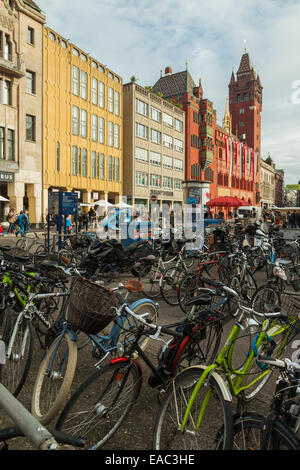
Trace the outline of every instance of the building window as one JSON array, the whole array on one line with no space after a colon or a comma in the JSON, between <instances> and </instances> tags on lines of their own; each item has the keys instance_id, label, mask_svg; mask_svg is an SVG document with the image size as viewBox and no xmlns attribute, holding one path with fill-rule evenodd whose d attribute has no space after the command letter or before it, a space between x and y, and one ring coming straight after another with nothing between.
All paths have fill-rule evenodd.
<instances>
[{"instance_id":1,"label":"building window","mask_svg":"<svg viewBox=\"0 0 300 470\"><path fill-rule=\"evenodd\" d=\"M5 129L2 127L0 127L0 159L5 159Z\"/></svg>"},{"instance_id":2,"label":"building window","mask_svg":"<svg viewBox=\"0 0 300 470\"><path fill-rule=\"evenodd\" d=\"M86 138L87 138L87 111L83 110L81 110L81 137Z\"/></svg>"},{"instance_id":3,"label":"building window","mask_svg":"<svg viewBox=\"0 0 300 470\"><path fill-rule=\"evenodd\" d=\"M105 179L105 158L104 154L100 154L100 179Z\"/></svg>"},{"instance_id":4,"label":"building window","mask_svg":"<svg viewBox=\"0 0 300 470\"><path fill-rule=\"evenodd\" d=\"M109 112L113 112L114 110L114 91L113 89L109 87L108 90L108 110Z\"/></svg>"},{"instance_id":5,"label":"building window","mask_svg":"<svg viewBox=\"0 0 300 470\"><path fill-rule=\"evenodd\" d=\"M175 119L175 130L179 132L183 132L183 122L181 120Z\"/></svg>"},{"instance_id":6,"label":"building window","mask_svg":"<svg viewBox=\"0 0 300 470\"><path fill-rule=\"evenodd\" d=\"M141 124L137 123L136 124L136 136L140 138L148 140L148 127L147 127Z\"/></svg>"},{"instance_id":7,"label":"building window","mask_svg":"<svg viewBox=\"0 0 300 470\"><path fill-rule=\"evenodd\" d=\"M7 105L11 105L12 103L11 83L11 82L7 80L4 81L3 94L3 104Z\"/></svg>"},{"instance_id":8,"label":"building window","mask_svg":"<svg viewBox=\"0 0 300 470\"><path fill-rule=\"evenodd\" d=\"M28 33L27 40L28 44L33 45L34 45L35 41L34 29L30 27L28 27Z\"/></svg>"},{"instance_id":9,"label":"building window","mask_svg":"<svg viewBox=\"0 0 300 470\"><path fill-rule=\"evenodd\" d=\"M99 81L99 106L102 108L106 107L105 106L105 86L103 82Z\"/></svg>"},{"instance_id":10,"label":"building window","mask_svg":"<svg viewBox=\"0 0 300 470\"><path fill-rule=\"evenodd\" d=\"M141 100L137 99L136 100L136 112L143 115L147 117L148 115L148 104Z\"/></svg>"},{"instance_id":11,"label":"building window","mask_svg":"<svg viewBox=\"0 0 300 470\"><path fill-rule=\"evenodd\" d=\"M79 96L79 69L75 66L73 66L72 69L72 93L77 96Z\"/></svg>"},{"instance_id":12,"label":"building window","mask_svg":"<svg viewBox=\"0 0 300 470\"><path fill-rule=\"evenodd\" d=\"M161 154L154 152L150 152L150 163L154 165L160 166L161 164Z\"/></svg>"},{"instance_id":13,"label":"building window","mask_svg":"<svg viewBox=\"0 0 300 470\"><path fill-rule=\"evenodd\" d=\"M119 158L116 158L116 165L115 178L116 182L119 182L120 180L120 162Z\"/></svg>"},{"instance_id":14,"label":"building window","mask_svg":"<svg viewBox=\"0 0 300 470\"><path fill-rule=\"evenodd\" d=\"M87 149L82 149L82 175L83 177L87 177Z\"/></svg>"},{"instance_id":15,"label":"building window","mask_svg":"<svg viewBox=\"0 0 300 470\"><path fill-rule=\"evenodd\" d=\"M35 73L28 70L26 72L26 92L31 94L35 94L36 92L36 75Z\"/></svg>"},{"instance_id":16,"label":"building window","mask_svg":"<svg viewBox=\"0 0 300 470\"><path fill-rule=\"evenodd\" d=\"M137 147L136 146L135 153L135 159L138 161L146 163L148 162L148 150Z\"/></svg>"},{"instance_id":17,"label":"building window","mask_svg":"<svg viewBox=\"0 0 300 470\"><path fill-rule=\"evenodd\" d=\"M178 139L174 139L174 149L180 152L183 152L183 141L182 141Z\"/></svg>"},{"instance_id":18,"label":"building window","mask_svg":"<svg viewBox=\"0 0 300 470\"><path fill-rule=\"evenodd\" d=\"M10 161L14 161L14 130L8 129L7 134L7 159Z\"/></svg>"},{"instance_id":19,"label":"building window","mask_svg":"<svg viewBox=\"0 0 300 470\"><path fill-rule=\"evenodd\" d=\"M161 121L161 111L156 108L152 107L151 108L151 119L155 121L160 123Z\"/></svg>"},{"instance_id":20,"label":"building window","mask_svg":"<svg viewBox=\"0 0 300 470\"><path fill-rule=\"evenodd\" d=\"M112 147L113 145L113 135L114 131L113 133L114 126L112 122L108 122L108 145Z\"/></svg>"},{"instance_id":21,"label":"building window","mask_svg":"<svg viewBox=\"0 0 300 470\"><path fill-rule=\"evenodd\" d=\"M87 73L83 71L81 71L81 98L85 100L87 100L88 92L88 80Z\"/></svg>"},{"instance_id":22,"label":"building window","mask_svg":"<svg viewBox=\"0 0 300 470\"><path fill-rule=\"evenodd\" d=\"M12 46L10 40L9 35L6 34L5 36L4 53L4 59L10 61L12 61Z\"/></svg>"},{"instance_id":23,"label":"building window","mask_svg":"<svg viewBox=\"0 0 300 470\"><path fill-rule=\"evenodd\" d=\"M161 177L160 175L150 174L150 186L155 187L159 187L160 189L161 185Z\"/></svg>"},{"instance_id":24,"label":"building window","mask_svg":"<svg viewBox=\"0 0 300 470\"><path fill-rule=\"evenodd\" d=\"M57 142L56 151L56 169L59 173L60 169L60 144L61 143Z\"/></svg>"},{"instance_id":25,"label":"building window","mask_svg":"<svg viewBox=\"0 0 300 470\"><path fill-rule=\"evenodd\" d=\"M174 159L174 169L179 171L183 171L183 161L178 159Z\"/></svg>"},{"instance_id":26,"label":"building window","mask_svg":"<svg viewBox=\"0 0 300 470\"><path fill-rule=\"evenodd\" d=\"M242 121L240 121L239 124L240 127L244 127L245 125L246 124Z\"/></svg>"},{"instance_id":27,"label":"building window","mask_svg":"<svg viewBox=\"0 0 300 470\"><path fill-rule=\"evenodd\" d=\"M94 150L91 154L91 176L92 178L96 178L96 153Z\"/></svg>"},{"instance_id":28,"label":"building window","mask_svg":"<svg viewBox=\"0 0 300 470\"><path fill-rule=\"evenodd\" d=\"M164 146L169 148L173 148L173 138L171 136L164 134L163 135L163 144Z\"/></svg>"},{"instance_id":29,"label":"building window","mask_svg":"<svg viewBox=\"0 0 300 470\"><path fill-rule=\"evenodd\" d=\"M75 177L77 175L78 169L78 150L76 146L72 146L72 173Z\"/></svg>"},{"instance_id":30,"label":"building window","mask_svg":"<svg viewBox=\"0 0 300 470\"><path fill-rule=\"evenodd\" d=\"M244 108L240 108L239 112L240 114L244 114L245 110Z\"/></svg>"},{"instance_id":31,"label":"building window","mask_svg":"<svg viewBox=\"0 0 300 470\"><path fill-rule=\"evenodd\" d=\"M243 96L243 98L244 102L248 101L248 93L244 93Z\"/></svg>"},{"instance_id":32,"label":"building window","mask_svg":"<svg viewBox=\"0 0 300 470\"><path fill-rule=\"evenodd\" d=\"M53 32L50 31L49 34L49 38L53 41L55 41L56 38Z\"/></svg>"},{"instance_id":33,"label":"building window","mask_svg":"<svg viewBox=\"0 0 300 470\"><path fill-rule=\"evenodd\" d=\"M163 114L163 124L171 128L173 127L173 119L171 115L164 113Z\"/></svg>"},{"instance_id":34,"label":"building window","mask_svg":"<svg viewBox=\"0 0 300 470\"><path fill-rule=\"evenodd\" d=\"M35 133L36 125L35 116L27 115L26 116L26 140L29 141L34 142L35 140Z\"/></svg>"},{"instance_id":35,"label":"building window","mask_svg":"<svg viewBox=\"0 0 300 470\"><path fill-rule=\"evenodd\" d=\"M105 142L105 122L104 118L99 118L99 143L104 144Z\"/></svg>"},{"instance_id":36,"label":"building window","mask_svg":"<svg viewBox=\"0 0 300 470\"><path fill-rule=\"evenodd\" d=\"M163 167L166 168L172 169L173 167L173 158L168 156L163 156Z\"/></svg>"},{"instance_id":37,"label":"building window","mask_svg":"<svg viewBox=\"0 0 300 470\"><path fill-rule=\"evenodd\" d=\"M183 189L182 188L182 180L181 180L177 178L175 178L174 181L174 189L179 190Z\"/></svg>"},{"instance_id":38,"label":"building window","mask_svg":"<svg viewBox=\"0 0 300 470\"><path fill-rule=\"evenodd\" d=\"M73 106L72 109L72 134L76 136L80 135L79 134L79 108L75 106Z\"/></svg>"},{"instance_id":39,"label":"building window","mask_svg":"<svg viewBox=\"0 0 300 470\"><path fill-rule=\"evenodd\" d=\"M119 138L120 140L119 125L117 124L115 124L114 129L114 147L118 149L119 149Z\"/></svg>"},{"instance_id":40,"label":"building window","mask_svg":"<svg viewBox=\"0 0 300 470\"><path fill-rule=\"evenodd\" d=\"M242 95L238 94L237 97L237 102L242 102Z\"/></svg>"},{"instance_id":41,"label":"building window","mask_svg":"<svg viewBox=\"0 0 300 470\"><path fill-rule=\"evenodd\" d=\"M157 131L158 130L151 129L151 141L158 144L161 144L161 132Z\"/></svg>"},{"instance_id":42,"label":"building window","mask_svg":"<svg viewBox=\"0 0 300 470\"><path fill-rule=\"evenodd\" d=\"M172 189L173 187L173 178L169 177L163 177L163 187L168 189Z\"/></svg>"},{"instance_id":43,"label":"building window","mask_svg":"<svg viewBox=\"0 0 300 470\"><path fill-rule=\"evenodd\" d=\"M113 180L113 175L112 160L112 156L108 156L108 180L111 181Z\"/></svg>"},{"instance_id":44,"label":"building window","mask_svg":"<svg viewBox=\"0 0 300 470\"><path fill-rule=\"evenodd\" d=\"M120 112L120 96L119 92L115 91L114 107L114 111L117 116L119 116Z\"/></svg>"},{"instance_id":45,"label":"building window","mask_svg":"<svg viewBox=\"0 0 300 470\"><path fill-rule=\"evenodd\" d=\"M98 81L97 79L93 77L92 80L91 92L91 96L92 104L97 105L98 103Z\"/></svg>"},{"instance_id":46,"label":"building window","mask_svg":"<svg viewBox=\"0 0 300 470\"><path fill-rule=\"evenodd\" d=\"M141 186L148 186L148 174L143 172L136 172L136 185Z\"/></svg>"},{"instance_id":47,"label":"building window","mask_svg":"<svg viewBox=\"0 0 300 470\"><path fill-rule=\"evenodd\" d=\"M91 124L91 137L94 142L97 142L98 138L98 116L93 114L92 113Z\"/></svg>"}]
</instances>

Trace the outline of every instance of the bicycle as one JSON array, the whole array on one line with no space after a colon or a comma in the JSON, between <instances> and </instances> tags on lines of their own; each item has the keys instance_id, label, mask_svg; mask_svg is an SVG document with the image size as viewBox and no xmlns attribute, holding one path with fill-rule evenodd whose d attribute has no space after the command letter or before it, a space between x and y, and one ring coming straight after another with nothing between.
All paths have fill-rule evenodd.
<instances>
[{"instance_id":1,"label":"bicycle","mask_svg":"<svg viewBox=\"0 0 300 470\"><path fill-rule=\"evenodd\" d=\"M174 409L177 398L181 393L181 377L175 378L168 390L159 410L154 433L153 445L155 450L169 449L178 444L188 446L187 448L207 449L215 448L216 444L215 440L219 429L224 429L223 449L232 449L232 397L238 398L239 408L245 402L252 400L267 382L274 370L271 366L267 368L262 367L257 357L262 354L275 354L275 357L279 357L287 345L300 331L295 325L296 320L289 318L286 312L276 306L270 306L269 313L260 313L239 303L241 314L229 335L214 364L198 367L203 372L192 392L185 408L174 417ZM233 363L235 358L233 354L237 340L241 332L246 329L249 342L249 347L243 363L237 367ZM216 287L215 293L222 292L229 296L234 296L239 302L239 296L233 289L217 283L211 280L205 280L206 284ZM245 323L245 317L254 315L266 318L261 328L255 320L249 318ZM278 345L274 340L278 339ZM168 432L169 437L164 434Z\"/></svg>"},{"instance_id":2,"label":"bicycle","mask_svg":"<svg viewBox=\"0 0 300 470\"><path fill-rule=\"evenodd\" d=\"M194 319L186 319L174 325L159 326L152 324L150 319L146 320L148 315L138 316L127 305L122 305L116 312L116 321L129 316L136 320L136 326L127 332L128 338L119 349L119 357L112 359L110 363L90 376L76 391L66 405L57 421L56 428L72 435L84 437L88 449L100 449L122 424L138 397L141 390L143 373L140 362L135 358L137 353L150 369L152 374L149 383L151 387L159 387L159 395L163 394L173 374L177 374L187 363L211 361L215 357L220 339L223 316L212 311L198 313ZM158 356L158 366L155 366L138 344L146 336L157 341L161 341L166 345ZM207 294L193 301L199 305L207 305L211 300ZM171 336L170 342L163 341L163 335Z\"/></svg>"},{"instance_id":3,"label":"bicycle","mask_svg":"<svg viewBox=\"0 0 300 470\"><path fill-rule=\"evenodd\" d=\"M299 436L300 420L299 405L300 401L299 386L300 368L299 359L299 350L294 354L298 357L295 362L289 359L281 360L263 356L258 358L262 365L276 367L282 372L277 380L274 395L270 405L270 410L268 416L263 416L256 413L247 411L233 416L233 450L280 450L284 449L293 450L300 450L300 441ZM218 446L222 446L222 429L218 439Z\"/></svg>"},{"instance_id":4,"label":"bicycle","mask_svg":"<svg viewBox=\"0 0 300 470\"><path fill-rule=\"evenodd\" d=\"M32 395L31 412L37 419L45 425L51 422L65 402L71 387L75 372L77 361L77 352L78 332L84 327L78 324L74 329L74 322L70 326L70 311L65 317L49 331L48 342L48 349L42 361L35 381ZM123 341L124 332L130 327L129 319L123 318L118 324L114 324L108 333L101 333L102 328L96 324L95 331L88 327L84 330L86 338L93 344L91 356L99 360L94 367L100 368L105 359L110 355L115 353L119 344ZM139 299L129 306L137 314L142 316L147 311L152 321L156 324L158 317L158 306L150 299ZM127 290L127 295L121 300L127 304L128 293L140 292L143 285L137 281L128 281L115 288L110 289L111 293L115 293L121 290ZM79 287L74 284L71 288L71 297L73 291ZM95 286L102 290L101 294L105 295L105 290L100 286ZM148 341L144 341L142 348L146 348ZM73 267L74 272L79 275L77 269ZM89 312L83 312L84 316Z\"/></svg>"}]
</instances>

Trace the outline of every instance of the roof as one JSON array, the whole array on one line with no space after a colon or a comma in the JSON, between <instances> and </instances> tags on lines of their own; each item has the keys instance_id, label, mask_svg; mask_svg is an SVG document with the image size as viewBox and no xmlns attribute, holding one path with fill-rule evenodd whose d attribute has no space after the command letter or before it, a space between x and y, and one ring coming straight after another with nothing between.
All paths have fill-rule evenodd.
<instances>
[{"instance_id":1,"label":"roof","mask_svg":"<svg viewBox=\"0 0 300 470\"><path fill-rule=\"evenodd\" d=\"M42 11L38 5L32 0L23 0L24 3L36 10L40 12Z\"/></svg>"},{"instance_id":2,"label":"roof","mask_svg":"<svg viewBox=\"0 0 300 470\"><path fill-rule=\"evenodd\" d=\"M187 91L192 95L195 87L196 89L196 85L189 72L187 71L184 71L170 75L165 76L160 78L152 88L152 90L155 94L160 93L165 97L169 97L177 95L186 93Z\"/></svg>"}]
</instances>

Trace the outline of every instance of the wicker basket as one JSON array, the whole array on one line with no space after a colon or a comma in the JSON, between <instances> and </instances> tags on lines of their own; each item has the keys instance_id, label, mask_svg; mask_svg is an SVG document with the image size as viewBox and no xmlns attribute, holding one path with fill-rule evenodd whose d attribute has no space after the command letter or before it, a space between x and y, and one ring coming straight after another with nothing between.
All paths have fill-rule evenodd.
<instances>
[{"instance_id":1,"label":"wicker basket","mask_svg":"<svg viewBox=\"0 0 300 470\"><path fill-rule=\"evenodd\" d=\"M74 330L79 330L89 334L96 334L102 331L116 316L115 308L120 307L120 302L116 296L109 289L84 279L77 279L74 283L69 297L67 317L69 323Z\"/></svg>"}]
</instances>

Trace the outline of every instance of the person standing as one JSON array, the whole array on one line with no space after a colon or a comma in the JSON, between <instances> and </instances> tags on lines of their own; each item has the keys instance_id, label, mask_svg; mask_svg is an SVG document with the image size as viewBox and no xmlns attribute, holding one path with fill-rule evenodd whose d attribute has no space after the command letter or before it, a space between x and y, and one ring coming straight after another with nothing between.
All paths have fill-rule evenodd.
<instances>
[{"instance_id":1,"label":"person standing","mask_svg":"<svg viewBox=\"0 0 300 470\"><path fill-rule=\"evenodd\" d=\"M66 220L66 225L67 233L70 234L72 229L72 223L71 218L69 215Z\"/></svg>"},{"instance_id":2,"label":"person standing","mask_svg":"<svg viewBox=\"0 0 300 470\"><path fill-rule=\"evenodd\" d=\"M16 228L17 215L15 209L11 209L9 212L8 217L7 215L7 220L9 224L8 233L14 233L14 232Z\"/></svg>"},{"instance_id":3,"label":"person standing","mask_svg":"<svg viewBox=\"0 0 300 470\"><path fill-rule=\"evenodd\" d=\"M88 231L89 216L88 215L86 212L83 212L82 217L82 221L83 229L86 231Z\"/></svg>"}]
</instances>

